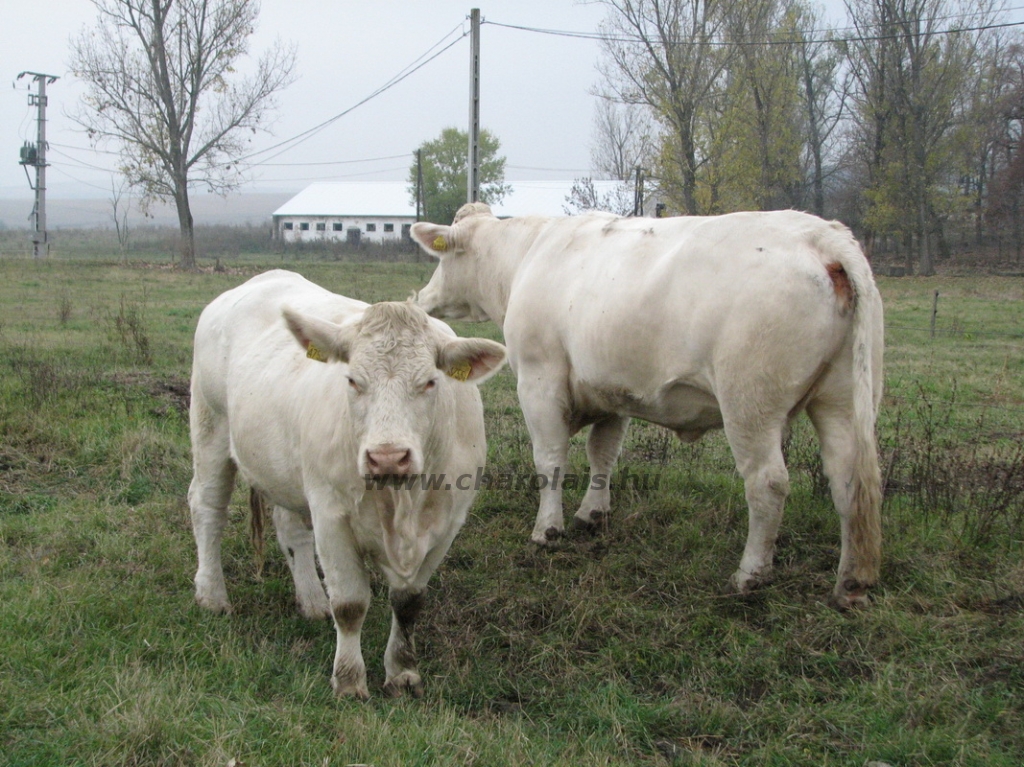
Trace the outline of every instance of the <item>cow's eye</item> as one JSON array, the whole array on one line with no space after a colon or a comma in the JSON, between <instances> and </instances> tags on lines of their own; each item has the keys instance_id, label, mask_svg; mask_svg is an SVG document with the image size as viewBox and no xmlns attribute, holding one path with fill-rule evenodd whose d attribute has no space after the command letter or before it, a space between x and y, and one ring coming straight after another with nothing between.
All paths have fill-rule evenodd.
<instances>
[{"instance_id":1,"label":"cow's eye","mask_svg":"<svg viewBox=\"0 0 1024 767\"><path fill-rule=\"evenodd\" d=\"M349 375L347 378L350 388L357 394L362 392L362 387Z\"/></svg>"},{"instance_id":2,"label":"cow's eye","mask_svg":"<svg viewBox=\"0 0 1024 767\"><path fill-rule=\"evenodd\" d=\"M427 392L432 390L436 387L437 383L437 379L429 379L422 387L422 391Z\"/></svg>"}]
</instances>

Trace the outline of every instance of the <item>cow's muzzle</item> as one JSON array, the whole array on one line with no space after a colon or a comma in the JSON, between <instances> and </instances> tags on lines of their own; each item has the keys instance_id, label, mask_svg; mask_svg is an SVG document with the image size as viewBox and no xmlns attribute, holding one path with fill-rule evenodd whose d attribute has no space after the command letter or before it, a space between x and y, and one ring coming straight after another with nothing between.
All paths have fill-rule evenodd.
<instances>
[{"instance_id":1,"label":"cow's muzzle","mask_svg":"<svg viewBox=\"0 0 1024 767\"><path fill-rule=\"evenodd\" d=\"M366 468L366 473L373 477L385 477L389 476L402 477L415 473L413 450L409 447L388 443L375 446L366 450L364 457Z\"/></svg>"}]
</instances>

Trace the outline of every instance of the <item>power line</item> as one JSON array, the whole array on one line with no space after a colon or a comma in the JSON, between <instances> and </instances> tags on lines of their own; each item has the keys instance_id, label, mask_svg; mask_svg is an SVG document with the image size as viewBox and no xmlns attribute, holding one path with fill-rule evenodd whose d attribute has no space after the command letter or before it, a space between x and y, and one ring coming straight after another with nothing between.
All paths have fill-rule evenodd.
<instances>
[{"instance_id":1,"label":"power line","mask_svg":"<svg viewBox=\"0 0 1024 767\"><path fill-rule=\"evenodd\" d=\"M524 170L539 171L554 172L577 173L588 173L592 172L592 169L571 168L552 168L529 166L507 165L506 167L510 170Z\"/></svg>"},{"instance_id":2,"label":"power line","mask_svg":"<svg viewBox=\"0 0 1024 767\"><path fill-rule=\"evenodd\" d=\"M717 40L704 40L700 41L678 40L674 41L674 45L687 46L702 45L721 48L734 47L818 44L837 42L870 42L904 38L903 34L859 35L854 27L834 30L811 30L810 34L825 34L829 36L818 39L775 39L751 41ZM638 44L645 42L641 36L609 34L598 31L590 32L550 29L509 24L491 21L483 22L498 27L539 34L571 38ZM933 31L929 35L946 35L985 31L1024 26L1024 21L981 25L970 27L959 27ZM943 19L920 19L927 22Z\"/></svg>"},{"instance_id":3,"label":"power line","mask_svg":"<svg viewBox=\"0 0 1024 767\"><path fill-rule=\"evenodd\" d=\"M311 162L283 163L259 163L260 167L292 167L315 166L340 165L364 163L398 159L409 157L411 153L406 152L402 154L371 158L329 161Z\"/></svg>"},{"instance_id":4,"label":"power line","mask_svg":"<svg viewBox=\"0 0 1024 767\"><path fill-rule=\"evenodd\" d=\"M272 178L260 177L260 181L265 183L272 182L313 181L327 181L337 179L353 178L391 172L408 170L409 166L383 168L374 170L348 174L333 174L325 176L312 176L280 178Z\"/></svg>"},{"instance_id":5,"label":"power line","mask_svg":"<svg viewBox=\"0 0 1024 767\"><path fill-rule=\"evenodd\" d=\"M440 56L467 36L469 32L463 31L461 35L428 57L428 54L442 44L457 30L462 27L462 22L458 25L430 48L383 85L350 107L317 125L292 137L266 148L233 160L229 164L245 162L255 157L280 148L284 148L262 161L250 163L257 166L277 157L307 140L338 120L377 97L401 82Z\"/></svg>"},{"instance_id":6,"label":"power line","mask_svg":"<svg viewBox=\"0 0 1024 767\"><path fill-rule=\"evenodd\" d=\"M99 171L107 173L113 173L118 172L114 169L90 164L73 157L65 152L52 148L60 145L51 143L50 146L54 153L66 158L71 161L71 166L86 169Z\"/></svg>"},{"instance_id":7,"label":"power line","mask_svg":"<svg viewBox=\"0 0 1024 767\"><path fill-rule=\"evenodd\" d=\"M406 157L408 153L358 160L348 160L302 163L270 163L269 161L297 146L348 114L389 90L442 55L469 34L460 22L436 43L407 65L388 81L355 104L330 118L296 135L265 148L239 158L235 158L222 164L233 165L244 162L277 149L282 150L261 161L251 162L252 167L292 167L334 165L391 160ZM118 155L114 151L55 144L76 151L88 151L105 154ZM395 167L335 177L342 178L396 170ZM107 168L83 164L78 167L110 173L115 172ZM442 48L435 50L460 29L461 34ZM70 156L62 152L57 153L74 161ZM80 183L87 183L74 179Z\"/></svg>"}]
</instances>

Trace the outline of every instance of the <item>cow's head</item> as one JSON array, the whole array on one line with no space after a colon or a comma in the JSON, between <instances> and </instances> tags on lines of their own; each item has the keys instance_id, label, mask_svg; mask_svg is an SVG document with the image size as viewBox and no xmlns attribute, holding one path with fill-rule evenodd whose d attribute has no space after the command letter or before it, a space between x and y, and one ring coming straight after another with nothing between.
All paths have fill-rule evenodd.
<instances>
[{"instance_id":1,"label":"cow's head","mask_svg":"<svg viewBox=\"0 0 1024 767\"><path fill-rule=\"evenodd\" d=\"M360 475L373 477L410 476L424 471L424 454L431 440L443 439L445 430L454 428L452 388L468 381L478 385L499 369L505 360L505 348L496 342L480 338L459 338L448 334L432 323L426 313L411 302L383 302L369 306L361 315L341 325L285 308L286 324L310 356L328 362L339 361L347 364L346 382L352 425L359 445L358 468Z\"/></svg>"},{"instance_id":2,"label":"cow's head","mask_svg":"<svg viewBox=\"0 0 1024 767\"><path fill-rule=\"evenodd\" d=\"M436 505L442 501L410 493L409 487L421 488L433 478L415 476L443 471L457 436L456 387L482 383L499 369L507 356L503 345L483 338L457 338L410 301L372 304L359 316L338 324L289 309L283 310L287 325L309 356L327 363L346 363L338 384L346 388L354 441L359 452L355 457L359 477L374 494L384 536L384 547L391 570L402 578L411 580L434 545L440 516L422 504Z\"/></svg>"},{"instance_id":3,"label":"cow's head","mask_svg":"<svg viewBox=\"0 0 1024 767\"><path fill-rule=\"evenodd\" d=\"M412 224L410 235L426 253L438 259L439 263L430 281L416 296L416 303L430 315L444 319L482 321L490 318L480 303L481 296L480 281L487 278L488 274L482 274L479 259L468 251L468 227L458 225L465 219L478 216L493 217L489 206L483 203L469 203L459 209L451 226L422 222Z\"/></svg>"}]
</instances>

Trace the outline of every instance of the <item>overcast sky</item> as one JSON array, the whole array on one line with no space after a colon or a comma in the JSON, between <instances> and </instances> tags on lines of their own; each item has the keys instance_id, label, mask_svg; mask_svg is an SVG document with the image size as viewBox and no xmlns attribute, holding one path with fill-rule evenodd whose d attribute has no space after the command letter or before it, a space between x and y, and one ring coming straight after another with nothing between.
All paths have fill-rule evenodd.
<instances>
[{"instance_id":1,"label":"overcast sky","mask_svg":"<svg viewBox=\"0 0 1024 767\"><path fill-rule=\"evenodd\" d=\"M512 29L501 25L594 32L608 11L601 3L566 0L263 0L260 21L250 49L260 53L276 38L297 45L296 81L280 94L270 133L253 136L252 150L259 150L293 137L356 105L437 45L453 46L397 85L296 146L254 168L243 192L294 192L317 180L405 180L413 150L448 126L467 127L469 54L468 13L478 6L485 22L481 37L481 123L500 138L509 180L574 178L589 172L599 45L595 41ZM3 31L0 35L0 73L11 85L0 92L0 198L31 198L32 192L17 156L23 141L36 139L36 108L28 106L27 78L15 83L19 71L27 70L60 76L49 88L47 194L52 198L109 197L114 155L94 151L65 115L85 91L68 71L68 41L96 20L95 8L89 0L33 0L4 3ZM823 4L837 21L842 21L841 0L828 0Z\"/></svg>"}]
</instances>

